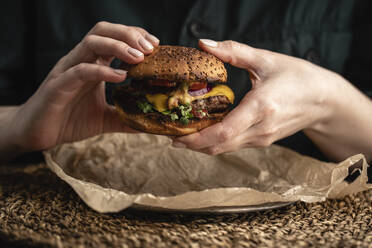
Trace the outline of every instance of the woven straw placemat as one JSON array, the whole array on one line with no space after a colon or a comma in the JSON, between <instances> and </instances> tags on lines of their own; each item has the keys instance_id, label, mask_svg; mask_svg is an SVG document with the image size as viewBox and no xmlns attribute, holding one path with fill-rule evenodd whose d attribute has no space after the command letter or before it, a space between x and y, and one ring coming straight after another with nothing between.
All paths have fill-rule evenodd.
<instances>
[{"instance_id":1,"label":"woven straw placemat","mask_svg":"<svg viewBox=\"0 0 372 248\"><path fill-rule=\"evenodd\" d=\"M329 200L323 203L307 204L299 202L280 209L253 213L218 215L189 215L158 213L130 210L126 210L116 214L100 214L87 207L70 187L47 169L45 165L41 164L24 167L16 165L0 167L0 247L203 247L207 246L212 247L304 247L308 246L319 247L372 247L372 190L338 200Z\"/></svg>"}]
</instances>

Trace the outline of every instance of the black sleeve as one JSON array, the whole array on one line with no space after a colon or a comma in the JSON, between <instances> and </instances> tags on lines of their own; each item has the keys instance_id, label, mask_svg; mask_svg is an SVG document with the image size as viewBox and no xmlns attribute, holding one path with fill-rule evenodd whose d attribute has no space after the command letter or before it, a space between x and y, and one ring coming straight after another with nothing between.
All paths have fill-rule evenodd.
<instances>
[{"instance_id":1,"label":"black sleeve","mask_svg":"<svg viewBox=\"0 0 372 248\"><path fill-rule=\"evenodd\" d=\"M353 13L353 21L352 26L353 34L352 43L349 55L344 69L345 73L344 76L352 83L370 97L372 98L372 79L371 75L372 57L372 51L371 47L372 43L372 1L356 1Z\"/></svg>"},{"instance_id":2,"label":"black sleeve","mask_svg":"<svg viewBox=\"0 0 372 248\"><path fill-rule=\"evenodd\" d=\"M0 29L2 33L0 37L0 105L8 105L19 104L25 101L30 90L34 84L33 79L33 65L32 60L33 46L34 42L32 29L33 25L33 10L32 1L12 0L14 1L4 1L0 9Z\"/></svg>"}]
</instances>

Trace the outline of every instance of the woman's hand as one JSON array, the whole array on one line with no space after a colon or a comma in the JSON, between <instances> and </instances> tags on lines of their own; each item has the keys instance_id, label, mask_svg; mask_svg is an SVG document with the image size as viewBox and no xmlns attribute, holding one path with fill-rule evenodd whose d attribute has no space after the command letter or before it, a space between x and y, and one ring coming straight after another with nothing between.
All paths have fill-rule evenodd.
<instances>
[{"instance_id":1,"label":"woman's hand","mask_svg":"<svg viewBox=\"0 0 372 248\"><path fill-rule=\"evenodd\" d=\"M101 22L94 26L79 44L65 56L61 58L46 78L37 91L26 103L14 110L11 114L7 115L10 125L7 129L8 134L1 133L2 138L7 137L9 142L23 151L28 151L46 149L62 143L80 140L104 132L129 132L133 131L121 123L113 107L107 104L105 98L105 81L116 82L122 82L126 77L126 71L113 69L108 66L115 57L128 63L139 63L144 59L144 55L152 52L159 43L158 39L141 28Z\"/></svg>"},{"instance_id":2,"label":"woman's hand","mask_svg":"<svg viewBox=\"0 0 372 248\"><path fill-rule=\"evenodd\" d=\"M264 50L256 49L243 44L231 41L217 42L209 40L201 40L199 44L202 49L215 55L225 62L246 70L250 73L252 84L252 90L247 93L238 106L234 109L220 122L197 133L175 139L174 146L183 147L213 155L246 147L265 147L282 138L304 129L307 134L332 158L339 159L358 151L354 143L353 137L345 137L344 144L351 145L346 149L328 148L331 146L339 148L337 139L348 129L347 123L353 118L363 119L362 116L351 116L361 108L365 110L363 114L371 113L372 108L371 102L344 79L335 73L331 72L304 60ZM371 141L366 141L365 145L369 144L372 148ZM372 127L372 119L368 121ZM351 122L349 128L354 126ZM372 133L371 127L368 133ZM358 106L359 102L364 105ZM366 136L362 133L360 137ZM347 111L348 115L342 112ZM345 127L338 127L345 124Z\"/></svg>"}]
</instances>

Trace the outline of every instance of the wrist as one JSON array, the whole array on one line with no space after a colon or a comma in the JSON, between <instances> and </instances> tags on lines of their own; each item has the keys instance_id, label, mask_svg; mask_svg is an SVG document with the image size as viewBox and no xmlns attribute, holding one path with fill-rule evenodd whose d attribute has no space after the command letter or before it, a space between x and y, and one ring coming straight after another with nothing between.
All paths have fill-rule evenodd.
<instances>
[{"instance_id":1,"label":"wrist","mask_svg":"<svg viewBox=\"0 0 372 248\"><path fill-rule=\"evenodd\" d=\"M321 83L318 85L319 91L317 105L318 118L305 129L305 131L325 133L329 133L328 127L333 125L332 123L343 117L342 116L348 104L348 101L345 101L351 93L353 91L353 87L348 81L338 74L324 69L325 73L321 73L321 77L317 80Z\"/></svg>"},{"instance_id":2,"label":"wrist","mask_svg":"<svg viewBox=\"0 0 372 248\"><path fill-rule=\"evenodd\" d=\"M18 130L20 126L17 122L17 115L20 108L19 106L11 106L7 107L0 107L0 160L10 160L20 154L27 152L25 148L22 144L20 137L20 130Z\"/></svg>"}]
</instances>

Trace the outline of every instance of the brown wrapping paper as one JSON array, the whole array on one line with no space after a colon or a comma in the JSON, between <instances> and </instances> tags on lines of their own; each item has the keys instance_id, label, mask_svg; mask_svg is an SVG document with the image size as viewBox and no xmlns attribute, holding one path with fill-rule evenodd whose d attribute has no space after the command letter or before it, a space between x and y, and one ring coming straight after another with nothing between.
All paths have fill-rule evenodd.
<instances>
[{"instance_id":1,"label":"brown wrapping paper","mask_svg":"<svg viewBox=\"0 0 372 248\"><path fill-rule=\"evenodd\" d=\"M170 146L171 142L168 137L146 134L105 134L82 141L58 146L44 153L48 167L72 187L87 205L99 212L116 212L124 209L135 203L148 206L179 210L213 207L258 205L273 202L288 202L297 201L314 202L323 201L328 198L336 198L369 189L372 185L367 184L367 164L363 155L355 155L338 164L322 162L276 145L261 149L246 149L216 156L211 156L184 149L175 149Z\"/></svg>"}]
</instances>

